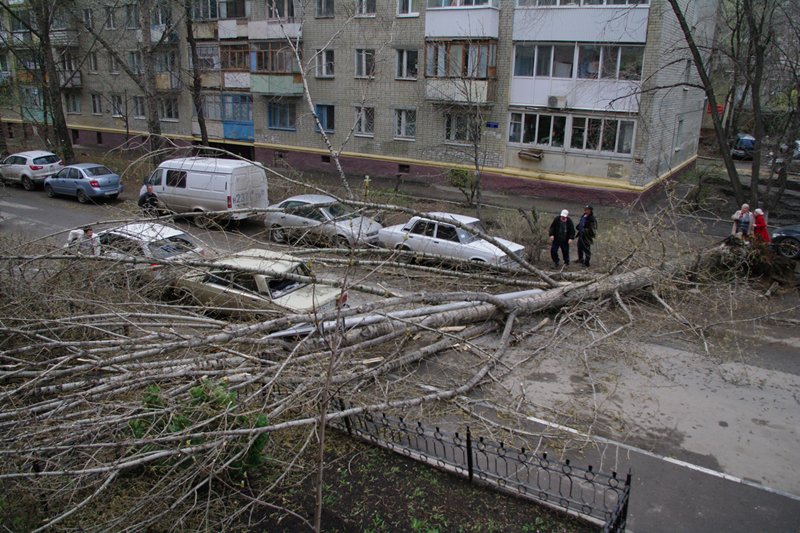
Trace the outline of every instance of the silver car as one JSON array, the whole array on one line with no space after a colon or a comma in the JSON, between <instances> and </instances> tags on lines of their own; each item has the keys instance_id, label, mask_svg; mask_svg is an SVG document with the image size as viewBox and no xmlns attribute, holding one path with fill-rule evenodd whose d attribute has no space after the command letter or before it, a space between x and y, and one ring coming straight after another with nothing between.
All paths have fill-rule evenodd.
<instances>
[{"instance_id":1,"label":"silver car","mask_svg":"<svg viewBox=\"0 0 800 533\"><path fill-rule=\"evenodd\" d=\"M63 167L60 158L51 152L43 151L27 151L10 155L4 159L0 167L0 175L4 183L20 183L24 189L30 191L44 182L46 178L59 172Z\"/></svg>"},{"instance_id":2,"label":"silver car","mask_svg":"<svg viewBox=\"0 0 800 533\"><path fill-rule=\"evenodd\" d=\"M269 231L270 239L279 243L284 243L290 240L304 240L323 241L343 247L365 245L377 246L378 242L378 233L382 226L373 219L361 215L350 207L327 195L310 194L291 197L269 208L281 210L266 213L265 224Z\"/></svg>"}]
</instances>

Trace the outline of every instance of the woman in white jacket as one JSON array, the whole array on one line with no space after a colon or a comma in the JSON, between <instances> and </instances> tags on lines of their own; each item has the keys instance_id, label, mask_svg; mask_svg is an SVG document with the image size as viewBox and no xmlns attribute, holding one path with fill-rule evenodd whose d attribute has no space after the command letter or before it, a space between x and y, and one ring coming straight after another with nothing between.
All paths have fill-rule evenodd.
<instances>
[{"instance_id":1,"label":"woman in white jacket","mask_svg":"<svg viewBox=\"0 0 800 533\"><path fill-rule=\"evenodd\" d=\"M742 238L752 236L754 229L755 219L753 214L749 209L749 205L747 203L742 204L741 209L736 211L731 217L733 221L732 230L732 234Z\"/></svg>"}]
</instances>

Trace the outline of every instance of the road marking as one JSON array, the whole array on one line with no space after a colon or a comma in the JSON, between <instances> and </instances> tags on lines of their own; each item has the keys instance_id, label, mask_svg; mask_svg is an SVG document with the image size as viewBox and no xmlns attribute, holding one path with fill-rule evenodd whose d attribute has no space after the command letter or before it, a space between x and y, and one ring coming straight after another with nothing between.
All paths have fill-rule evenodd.
<instances>
[{"instance_id":1,"label":"road marking","mask_svg":"<svg viewBox=\"0 0 800 533\"><path fill-rule=\"evenodd\" d=\"M6 207L15 209L26 210L39 211L39 208L33 206L29 206L17 203L2 201L0 201L0 207Z\"/></svg>"}]
</instances>

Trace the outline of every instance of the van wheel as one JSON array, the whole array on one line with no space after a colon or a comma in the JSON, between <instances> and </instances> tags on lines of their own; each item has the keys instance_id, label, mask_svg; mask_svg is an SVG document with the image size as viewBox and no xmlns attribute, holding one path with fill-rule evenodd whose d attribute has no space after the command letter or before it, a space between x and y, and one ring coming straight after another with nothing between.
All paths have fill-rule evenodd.
<instances>
[{"instance_id":1,"label":"van wheel","mask_svg":"<svg viewBox=\"0 0 800 533\"><path fill-rule=\"evenodd\" d=\"M275 225L270 228L270 240L277 243L283 244L288 242L288 236L285 229L281 226Z\"/></svg>"},{"instance_id":2,"label":"van wheel","mask_svg":"<svg viewBox=\"0 0 800 533\"><path fill-rule=\"evenodd\" d=\"M22 179L22 184L23 188L27 191L31 191L34 190L34 184L31 179L27 176L23 176Z\"/></svg>"},{"instance_id":3,"label":"van wheel","mask_svg":"<svg viewBox=\"0 0 800 533\"><path fill-rule=\"evenodd\" d=\"M213 225L213 219L205 214L201 211L195 211L196 215L192 217L192 221L194 225L200 228L207 229Z\"/></svg>"}]
</instances>

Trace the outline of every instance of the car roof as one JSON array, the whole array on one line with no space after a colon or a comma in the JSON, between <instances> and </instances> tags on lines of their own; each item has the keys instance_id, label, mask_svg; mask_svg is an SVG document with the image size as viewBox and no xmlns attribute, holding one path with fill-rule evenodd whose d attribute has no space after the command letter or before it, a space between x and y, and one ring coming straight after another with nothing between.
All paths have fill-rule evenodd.
<instances>
[{"instance_id":1,"label":"car roof","mask_svg":"<svg viewBox=\"0 0 800 533\"><path fill-rule=\"evenodd\" d=\"M300 259L290 255L259 248L254 248L235 253L226 257L214 261L214 265L230 267L231 268L240 268L258 270L267 270L282 273L290 271L295 268L297 264L302 263Z\"/></svg>"},{"instance_id":2,"label":"car roof","mask_svg":"<svg viewBox=\"0 0 800 533\"><path fill-rule=\"evenodd\" d=\"M216 172L236 169L254 165L246 161L240 160L205 157L190 157L188 158L179 158L167 160L160 164L158 168L168 168L186 170L212 171Z\"/></svg>"},{"instance_id":3,"label":"car roof","mask_svg":"<svg viewBox=\"0 0 800 533\"><path fill-rule=\"evenodd\" d=\"M141 222L143 223L130 223L103 231L105 232L111 232L134 238L142 241L151 242L156 240L168 238L186 233L178 228L156 223Z\"/></svg>"},{"instance_id":4,"label":"car roof","mask_svg":"<svg viewBox=\"0 0 800 533\"><path fill-rule=\"evenodd\" d=\"M23 156L32 158L46 156L55 155L54 153L46 151L39 150L29 151L15 153L10 155Z\"/></svg>"},{"instance_id":5,"label":"car roof","mask_svg":"<svg viewBox=\"0 0 800 533\"><path fill-rule=\"evenodd\" d=\"M337 202L337 200L331 196L318 194L307 194L303 195L298 195L288 198L281 203L288 201L297 201L306 203L310 204L321 205L331 204Z\"/></svg>"},{"instance_id":6,"label":"car roof","mask_svg":"<svg viewBox=\"0 0 800 533\"><path fill-rule=\"evenodd\" d=\"M741 139L754 140L756 139L750 134L742 133L738 133L737 136L737 138Z\"/></svg>"},{"instance_id":7,"label":"car roof","mask_svg":"<svg viewBox=\"0 0 800 533\"><path fill-rule=\"evenodd\" d=\"M449 218L462 224L468 224L481 221L474 217L452 213L444 212L430 212L425 214L428 216L420 216L420 218L427 218L429 216L446 219Z\"/></svg>"}]
</instances>

